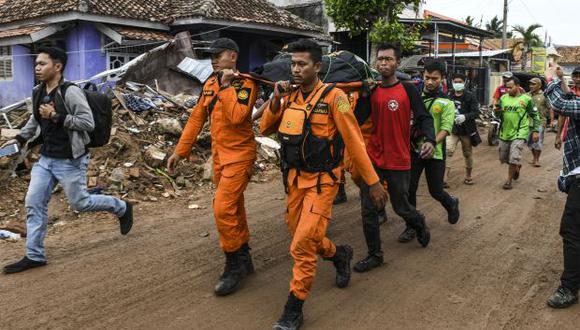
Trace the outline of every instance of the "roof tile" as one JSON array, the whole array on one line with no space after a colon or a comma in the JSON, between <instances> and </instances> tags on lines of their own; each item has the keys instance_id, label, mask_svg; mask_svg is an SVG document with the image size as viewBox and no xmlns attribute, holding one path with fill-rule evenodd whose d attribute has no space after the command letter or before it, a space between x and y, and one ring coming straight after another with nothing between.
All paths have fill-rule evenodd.
<instances>
[{"instance_id":1,"label":"roof tile","mask_svg":"<svg viewBox=\"0 0 580 330\"><path fill-rule=\"evenodd\" d=\"M219 20L239 22L250 22L306 31L322 32L322 28L303 19L287 11L277 7L265 0L246 0L242 1L220 0L0 0L1 11L0 12L0 24L4 24L56 14L68 12L84 12L93 14L160 22L169 24L179 18L200 17Z\"/></svg>"}]
</instances>

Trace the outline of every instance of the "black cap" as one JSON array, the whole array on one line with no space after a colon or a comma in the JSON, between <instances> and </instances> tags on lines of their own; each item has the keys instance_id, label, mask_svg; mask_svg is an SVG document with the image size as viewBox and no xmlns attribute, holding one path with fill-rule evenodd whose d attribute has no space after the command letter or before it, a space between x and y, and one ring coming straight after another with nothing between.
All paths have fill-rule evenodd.
<instances>
[{"instance_id":1,"label":"black cap","mask_svg":"<svg viewBox=\"0 0 580 330\"><path fill-rule=\"evenodd\" d=\"M211 54L218 54L222 52L227 50L231 50L239 53L239 48L236 42L231 39L227 38L219 38L214 41L211 44L209 49L205 50L204 53Z\"/></svg>"},{"instance_id":2,"label":"black cap","mask_svg":"<svg viewBox=\"0 0 580 330\"><path fill-rule=\"evenodd\" d=\"M577 67L573 70L572 74L580 74L580 66L578 67Z\"/></svg>"}]
</instances>

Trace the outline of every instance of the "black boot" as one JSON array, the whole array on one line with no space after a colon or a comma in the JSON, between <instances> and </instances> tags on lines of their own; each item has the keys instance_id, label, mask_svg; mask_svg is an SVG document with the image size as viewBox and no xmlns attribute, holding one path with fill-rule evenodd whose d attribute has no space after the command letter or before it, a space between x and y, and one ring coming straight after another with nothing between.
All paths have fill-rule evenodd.
<instances>
[{"instance_id":1,"label":"black boot","mask_svg":"<svg viewBox=\"0 0 580 330\"><path fill-rule=\"evenodd\" d=\"M248 274L253 274L254 272L254 268L250 251L251 250L247 242L240 248L240 256L242 264L244 265Z\"/></svg>"},{"instance_id":2,"label":"black boot","mask_svg":"<svg viewBox=\"0 0 580 330\"><path fill-rule=\"evenodd\" d=\"M302 308L304 301L300 300L295 297L293 293L290 293L288 300L285 306L283 314L273 327L272 330L295 330L299 329L303 322L303 317Z\"/></svg>"},{"instance_id":3,"label":"black boot","mask_svg":"<svg viewBox=\"0 0 580 330\"><path fill-rule=\"evenodd\" d=\"M337 205L339 204L346 203L347 201L347 197L345 189L345 185L346 184L342 183L339 185L339 189L337 194L334 200L333 205Z\"/></svg>"},{"instance_id":4,"label":"black boot","mask_svg":"<svg viewBox=\"0 0 580 330\"><path fill-rule=\"evenodd\" d=\"M228 295L235 292L242 281L248 274L245 266L243 265L240 251L239 250L235 252L225 253L226 257L225 269L214 289L215 294L219 296L223 296Z\"/></svg>"},{"instance_id":5,"label":"black boot","mask_svg":"<svg viewBox=\"0 0 580 330\"><path fill-rule=\"evenodd\" d=\"M336 270L336 285L340 288L344 288L348 286L350 280L351 274L350 264L353 257L353 250L351 246L347 245L343 245L341 246L337 246L335 256L331 258L325 258L325 260L332 260Z\"/></svg>"}]
</instances>

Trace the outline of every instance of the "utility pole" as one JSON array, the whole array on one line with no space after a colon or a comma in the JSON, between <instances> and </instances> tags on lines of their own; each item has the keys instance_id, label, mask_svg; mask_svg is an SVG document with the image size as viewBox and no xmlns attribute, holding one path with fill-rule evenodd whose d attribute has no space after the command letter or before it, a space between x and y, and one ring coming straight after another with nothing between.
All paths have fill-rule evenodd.
<instances>
[{"instance_id":1,"label":"utility pole","mask_svg":"<svg viewBox=\"0 0 580 330\"><path fill-rule=\"evenodd\" d=\"M502 49L506 49L507 45L507 25L508 5L508 0L504 0L503 20L502 40Z\"/></svg>"}]
</instances>

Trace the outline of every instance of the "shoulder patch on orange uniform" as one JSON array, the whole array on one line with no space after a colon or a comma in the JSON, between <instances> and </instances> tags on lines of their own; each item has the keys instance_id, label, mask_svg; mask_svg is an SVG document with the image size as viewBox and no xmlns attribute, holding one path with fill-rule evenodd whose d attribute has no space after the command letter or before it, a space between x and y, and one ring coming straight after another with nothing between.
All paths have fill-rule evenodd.
<instances>
[{"instance_id":1,"label":"shoulder patch on orange uniform","mask_svg":"<svg viewBox=\"0 0 580 330\"><path fill-rule=\"evenodd\" d=\"M350 104L346 97L344 95L340 94L341 95L336 96L335 100L335 104L337 108L337 110L341 113L347 113L350 109Z\"/></svg>"}]
</instances>

